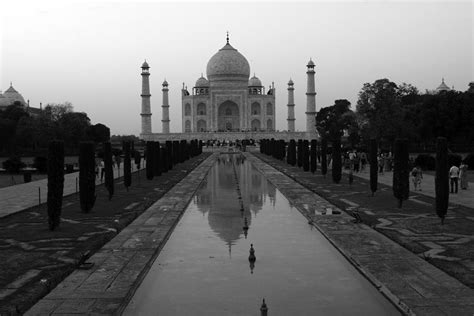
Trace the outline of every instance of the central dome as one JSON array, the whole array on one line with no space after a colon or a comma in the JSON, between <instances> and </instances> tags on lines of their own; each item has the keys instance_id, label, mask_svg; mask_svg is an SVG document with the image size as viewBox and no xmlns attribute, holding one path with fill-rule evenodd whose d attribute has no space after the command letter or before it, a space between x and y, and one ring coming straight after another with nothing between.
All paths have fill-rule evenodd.
<instances>
[{"instance_id":1,"label":"central dome","mask_svg":"<svg viewBox=\"0 0 474 316\"><path fill-rule=\"evenodd\" d=\"M250 67L248 62L246 58L228 43L225 46L212 56L207 65L207 76L210 81L219 80L243 80L248 81L250 73Z\"/></svg>"}]
</instances>

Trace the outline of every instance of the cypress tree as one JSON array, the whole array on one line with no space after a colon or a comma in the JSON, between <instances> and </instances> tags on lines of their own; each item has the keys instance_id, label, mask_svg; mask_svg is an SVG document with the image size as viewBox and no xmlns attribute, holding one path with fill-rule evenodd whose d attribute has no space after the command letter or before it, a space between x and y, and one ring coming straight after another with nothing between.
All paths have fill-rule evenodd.
<instances>
[{"instance_id":1,"label":"cypress tree","mask_svg":"<svg viewBox=\"0 0 474 316\"><path fill-rule=\"evenodd\" d=\"M321 141L321 174L325 177L326 177L327 171L327 141L324 137Z\"/></svg>"},{"instance_id":2,"label":"cypress tree","mask_svg":"<svg viewBox=\"0 0 474 316\"><path fill-rule=\"evenodd\" d=\"M179 141L175 140L176 141L172 141L173 149L172 148L173 158L173 165L175 165L179 163L180 161L180 156L179 158L180 153L180 150Z\"/></svg>"},{"instance_id":3,"label":"cypress tree","mask_svg":"<svg viewBox=\"0 0 474 316\"><path fill-rule=\"evenodd\" d=\"M160 143L158 142L154 142L153 156L154 160L153 165L153 172L154 176L161 176L161 158Z\"/></svg>"},{"instance_id":4,"label":"cypress tree","mask_svg":"<svg viewBox=\"0 0 474 316\"><path fill-rule=\"evenodd\" d=\"M401 209L403 201L408 199L409 193L409 167L408 165L409 161L408 144L407 140L403 139L396 139L394 147L394 157L393 180L393 191L394 195L398 201L398 207Z\"/></svg>"},{"instance_id":5,"label":"cypress tree","mask_svg":"<svg viewBox=\"0 0 474 316\"><path fill-rule=\"evenodd\" d=\"M444 224L444 220L446 216L449 202L449 173L448 156L448 152L447 139L443 137L437 137L436 160L435 190L436 212L438 216L441 220L441 224Z\"/></svg>"},{"instance_id":6,"label":"cypress tree","mask_svg":"<svg viewBox=\"0 0 474 316\"><path fill-rule=\"evenodd\" d=\"M162 172L164 173L168 172L168 160L169 154L165 145L162 149L161 147L162 159L162 166L163 168Z\"/></svg>"},{"instance_id":7,"label":"cypress tree","mask_svg":"<svg viewBox=\"0 0 474 316\"><path fill-rule=\"evenodd\" d=\"M297 166L301 168L303 165L303 141L300 139L298 139L297 146Z\"/></svg>"},{"instance_id":8,"label":"cypress tree","mask_svg":"<svg viewBox=\"0 0 474 316\"><path fill-rule=\"evenodd\" d=\"M262 153L263 155L264 151L264 141L266 140L262 139L260 141L260 153Z\"/></svg>"},{"instance_id":9,"label":"cypress tree","mask_svg":"<svg viewBox=\"0 0 474 316\"><path fill-rule=\"evenodd\" d=\"M281 160L285 160L284 159L286 155L286 142L284 140L280 140L280 155L279 159Z\"/></svg>"},{"instance_id":10,"label":"cypress tree","mask_svg":"<svg viewBox=\"0 0 474 316\"><path fill-rule=\"evenodd\" d=\"M316 173L315 172L317 169L317 141L316 139L312 139L311 141L310 158L310 169L312 173Z\"/></svg>"},{"instance_id":11,"label":"cypress tree","mask_svg":"<svg viewBox=\"0 0 474 316\"><path fill-rule=\"evenodd\" d=\"M372 139L370 140L369 153L370 175L370 187L373 197L377 190L378 178L378 171L377 152L378 148L377 141L376 139Z\"/></svg>"},{"instance_id":12,"label":"cypress tree","mask_svg":"<svg viewBox=\"0 0 474 316\"><path fill-rule=\"evenodd\" d=\"M93 142L80 142L79 163L79 169L80 167L79 176L80 204L81 208L83 212L88 213L92 209L94 205L96 200L95 187L95 177L96 179L95 170L95 147Z\"/></svg>"},{"instance_id":13,"label":"cypress tree","mask_svg":"<svg viewBox=\"0 0 474 316\"><path fill-rule=\"evenodd\" d=\"M310 169L310 164L309 160L310 156L309 149L309 142L308 140L304 140L303 143L303 170L305 171L309 171Z\"/></svg>"},{"instance_id":14,"label":"cypress tree","mask_svg":"<svg viewBox=\"0 0 474 316\"><path fill-rule=\"evenodd\" d=\"M291 139L289 144L288 155L288 163L293 166L295 166L296 162L296 141L293 139Z\"/></svg>"},{"instance_id":15,"label":"cypress tree","mask_svg":"<svg viewBox=\"0 0 474 316\"><path fill-rule=\"evenodd\" d=\"M134 150L136 151L133 151L133 155L135 166L136 164L136 169L138 170L140 169L141 161L141 155L139 151L138 150Z\"/></svg>"},{"instance_id":16,"label":"cypress tree","mask_svg":"<svg viewBox=\"0 0 474 316\"><path fill-rule=\"evenodd\" d=\"M130 141L127 141L123 142L124 162L124 184L128 192L128 189L131 185L131 146Z\"/></svg>"},{"instance_id":17,"label":"cypress tree","mask_svg":"<svg viewBox=\"0 0 474 316\"><path fill-rule=\"evenodd\" d=\"M168 170L172 170L173 164L173 146L172 141L167 141L166 140L165 145L167 149L167 158Z\"/></svg>"},{"instance_id":18,"label":"cypress tree","mask_svg":"<svg viewBox=\"0 0 474 316\"><path fill-rule=\"evenodd\" d=\"M47 198L48 220L49 228L52 232L57 227L59 227L61 214L64 183L64 143L61 141L50 141L48 148L48 156L47 163L48 181L47 185L48 187Z\"/></svg>"},{"instance_id":19,"label":"cypress tree","mask_svg":"<svg viewBox=\"0 0 474 316\"><path fill-rule=\"evenodd\" d=\"M150 141L146 141L146 176L148 180L152 180L154 176L154 142Z\"/></svg>"},{"instance_id":20,"label":"cypress tree","mask_svg":"<svg viewBox=\"0 0 474 316\"><path fill-rule=\"evenodd\" d=\"M333 140L332 145L333 143L332 166L332 176L333 182L337 184L340 182L342 174L342 167L341 146L341 141L340 137L338 137Z\"/></svg>"},{"instance_id":21,"label":"cypress tree","mask_svg":"<svg viewBox=\"0 0 474 316\"><path fill-rule=\"evenodd\" d=\"M111 143L109 142L104 142L103 145L104 155L105 177L105 186L108 191L109 195L109 199L110 201L114 193L114 178L113 171L112 154L112 150Z\"/></svg>"}]
</instances>

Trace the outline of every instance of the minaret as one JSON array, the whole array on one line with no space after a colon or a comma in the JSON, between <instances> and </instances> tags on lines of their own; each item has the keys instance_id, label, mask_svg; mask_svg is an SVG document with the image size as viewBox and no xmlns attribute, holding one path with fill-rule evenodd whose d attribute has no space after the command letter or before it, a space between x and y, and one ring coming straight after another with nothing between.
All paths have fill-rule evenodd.
<instances>
[{"instance_id":1,"label":"minaret","mask_svg":"<svg viewBox=\"0 0 474 316\"><path fill-rule=\"evenodd\" d=\"M293 85L294 85L293 81L290 79L288 83L288 116L287 120L288 126L288 131L290 132L294 132L295 130L295 120L294 105L295 107L294 100L294 89Z\"/></svg>"},{"instance_id":2,"label":"minaret","mask_svg":"<svg viewBox=\"0 0 474 316\"><path fill-rule=\"evenodd\" d=\"M145 59L145 62L141 65L142 71L141 75L142 77L142 95L141 93L142 101L142 108L141 112L142 122L142 126L141 124L142 129L141 134L151 134L152 132L151 118L152 112L151 114L150 97L151 97L149 83L149 75L150 77L149 68L150 68L148 64Z\"/></svg>"},{"instance_id":3,"label":"minaret","mask_svg":"<svg viewBox=\"0 0 474 316\"><path fill-rule=\"evenodd\" d=\"M306 114L306 131L310 133L316 133L316 117L315 119L316 113L316 105L315 78L314 80L315 73L314 69L315 65L311 58L307 65L307 94L306 92L307 98L307 106L305 114Z\"/></svg>"},{"instance_id":4,"label":"minaret","mask_svg":"<svg viewBox=\"0 0 474 316\"><path fill-rule=\"evenodd\" d=\"M169 117L169 105L168 90L169 92L167 80L165 79L162 85L163 86L162 90L163 94L162 117L162 133L167 134L170 132L169 125L170 120Z\"/></svg>"}]
</instances>

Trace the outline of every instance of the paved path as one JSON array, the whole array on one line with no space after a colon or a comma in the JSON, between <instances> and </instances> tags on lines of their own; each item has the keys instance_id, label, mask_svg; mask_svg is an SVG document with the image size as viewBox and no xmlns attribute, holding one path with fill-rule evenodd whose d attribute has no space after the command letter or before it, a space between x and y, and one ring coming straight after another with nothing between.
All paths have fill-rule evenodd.
<instances>
[{"instance_id":1,"label":"paved path","mask_svg":"<svg viewBox=\"0 0 474 316\"><path fill-rule=\"evenodd\" d=\"M468 190L459 189L457 194L450 194L449 198L449 202L452 203L465 206L470 208L474 208L474 182L469 182ZM417 194L421 194L435 198L435 177L432 175L424 173L422 183L422 191L416 191ZM378 173L378 182L392 187L393 179L393 172L387 172L387 171L382 174ZM369 168L368 166L364 172L354 173L354 176L358 176L365 179L370 179ZM410 178L410 190L414 190L413 184ZM471 173L471 179L473 176Z\"/></svg>"},{"instance_id":2,"label":"paved path","mask_svg":"<svg viewBox=\"0 0 474 316\"><path fill-rule=\"evenodd\" d=\"M212 154L149 208L138 217L89 259L95 265L89 270L76 270L65 279L52 291L29 310L25 315L119 315L150 268L178 222L197 189L216 160L217 154Z\"/></svg>"},{"instance_id":3,"label":"paved path","mask_svg":"<svg viewBox=\"0 0 474 316\"><path fill-rule=\"evenodd\" d=\"M246 153L248 160L274 184L297 209L308 218L309 223L313 225L366 277L390 300L407 315L461 315L472 316L474 312L474 291L382 234L364 224L355 224L352 217L296 181L294 179L303 179L308 173L299 168L289 166L285 163L265 155L256 154L261 160L254 156ZM325 210L328 215L322 215L321 210ZM330 215L335 211L340 213L337 215Z\"/></svg>"},{"instance_id":4,"label":"paved path","mask_svg":"<svg viewBox=\"0 0 474 316\"><path fill-rule=\"evenodd\" d=\"M17 212L39 204L40 203L45 203L47 199L47 179L43 179L37 181L6 187L0 189L0 218ZM76 180L78 185L79 172L74 172L76 173L65 174L63 195L65 196L70 194L77 193L78 187L76 189ZM123 164L122 162L120 169L114 168L114 178L117 178L123 175ZM132 172L137 170L135 166L132 162ZM98 177L96 180L96 184L100 184L102 183Z\"/></svg>"}]
</instances>

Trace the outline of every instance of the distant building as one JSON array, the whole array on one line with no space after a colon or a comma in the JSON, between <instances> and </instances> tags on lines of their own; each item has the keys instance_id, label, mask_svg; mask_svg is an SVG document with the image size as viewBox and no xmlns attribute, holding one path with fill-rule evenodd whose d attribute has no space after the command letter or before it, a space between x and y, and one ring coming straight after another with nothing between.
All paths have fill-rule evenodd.
<instances>
[{"instance_id":1,"label":"distant building","mask_svg":"<svg viewBox=\"0 0 474 316\"><path fill-rule=\"evenodd\" d=\"M26 111L32 116L39 116L42 111L42 107L38 108L32 107L29 106L29 99L26 103L23 97L12 85L10 82L10 87L2 94L0 90L0 111L11 105L17 105L25 108Z\"/></svg>"}]
</instances>

